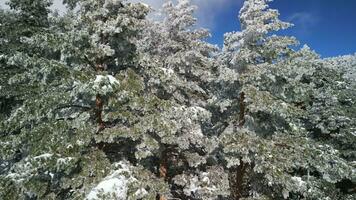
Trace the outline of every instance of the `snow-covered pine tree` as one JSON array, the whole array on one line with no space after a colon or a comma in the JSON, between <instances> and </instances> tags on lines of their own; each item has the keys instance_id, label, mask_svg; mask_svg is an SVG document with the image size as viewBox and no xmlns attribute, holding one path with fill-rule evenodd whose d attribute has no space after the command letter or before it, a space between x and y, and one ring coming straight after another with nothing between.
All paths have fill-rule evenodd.
<instances>
[{"instance_id":1,"label":"snow-covered pine tree","mask_svg":"<svg viewBox=\"0 0 356 200\"><path fill-rule=\"evenodd\" d=\"M43 32L25 38L26 46L40 50L42 53L32 55L20 50L6 62L11 66L27 68L25 72L12 76L9 83L14 88L25 83L35 91L22 97L26 99L2 124L2 164L4 172L1 178L2 195L6 198L85 198L154 199L158 193L162 198L177 196L184 198L191 195L204 198L219 195L222 181L227 179L215 173L217 168L212 164L201 171L197 169L207 162L207 156L217 144L217 137L210 138L202 133L202 125L208 121L210 114L203 107L207 94L199 85L204 85L202 79L207 83L211 62L208 53L216 48L201 41L206 31L186 32L179 29L193 44L187 43L181 35L182 43L172 42L176 37L169 36L172 48L176 44L180 45L177 52L162 48L170 55L166 66L156 66L163 72L169 72L173 70L177 79L172 80L170 76L162 78L169 81L163 85L166 89L168 82L180 90L174 95L182 98L165 98L153 91L147 79L153 79L155 74L146 75L150 69L141 68L147 66L142 64L138 65L135 50L135 37L140 29L147 7L142 4L126 4L120 1L102 1L84 0L70 2L71 10L62 17L57 16L47 17L50 26ZM185 12L182 18L192 14L188 2L182 0L178 7L169 12ZM194 48L201 48L196 54ZM188 22L184 21L180 23L191 23L188 17ZM169 54L176 54L179 59L174 56ZM121 189L113 191L116 187ZM78 10L72 10L77 6ZM164 91L160 88L156 91Z\"/></svg>"},{"instance_id":2,"label":"snow-covered pine tree","mask_svg":"<svg viewBox=\"0 0 356 200\"><path fill-rule=\"evenodd\" d=\"M222 169L213 162L208 162L210 154L217 146L217 137L207 133L207 128L210 122L210 112L206 110L207 102L211 95L208 91L208 87L212 79L212 71L214 67L214 62L212 55L218 50L215 46L208 44L203 40L210 35L207 30L194 28L196 20L193 15L195 8L188 0L179 0L176 5L172 1L165 2L161 13L163 17L162 21L148 21L142 38L138 45L142 66L147 78L146 81L148 88L160 98L170 102L171 108L165 112L165 120L171 120L174 127L169 134L159 133L157 139L162 153L160 157L160 176L166 178L171 185L172 195L161 195L162 198L169 198L173 197L183 199L191 198L204 199L211 199L226 194L227 184L227 177L221 173Z\"/></svg>"},{"instance_id":3,"label":"snow-covered pine tree","mask_svg":"<svg viewBox=\"0 0 356 200\"><path fill-rule=\"evenodd\" d=\"M261 66L278 62L286 58L293 50L289 47L298 43L294 37L279 36L274 34L277 31L282 30L290 27L292 24L284 22L278 18L279 14L277 10L269 8L268 4L269 0L254 0L252 1L246 0L243 5L239 13L241 31L226 33L225 36L223 49L217 60L219 64L217 83L218 87L216 93L221 97L213 102L226 114L220 113L225 118L234 115L233 112L239 112L239 100L244 93L242 88L245 82L253 71L258 71L256 66ZM230 106L230 110L225 108ZM235 125L239 125L238 121Z\"/></svg>"},{"instance_id":4,"label":"snow-covered pine tree","mask_svg":"<svg viewBox=\"0 0 356 200\"><path fill-rule=\"evenodd\" d=\"M70 10L63 16L52 14L49 8L51 0L10 0L11 11L0 11L0 84L0 199L157 199L300 199L355 199L355 167L356 85L350 70L354 64L352 57L323 61L307 46L296 52L289 47L297 42L294 38L277 36L272 33L291 25L278 19L278 12L268 7L269 0L246 0L240 14L242 32L226 34L224 49L218 59L214 59L215 47L203 41L208 34L207 30L195 29L194 8L188 0L179 0L177 4L168 1L163 8L164 21L154 22L144 19L149 9L145 4L134 4L119 0L64 0ZM218 78L213 76L216 71L220 73Z\"/></svg>"},{"instance_id":5,"label":"snow-covered pine tree","mask_svg":"<svg viewBox=\"0 0 356 200\"><path fill-rule=\"evenodd\" d=\"M289 25L278 20L278 12L268 8L268 0L246 0L240 14L242 32L227 34L222 58L227 67L238 70L240 89L236 91L239 95L238 101L239 111L230 117L230 125L220 136L224 156L231 173L230 178L231 196L235 199L328 199L353 199L352 195L347 194L353 186L355 167L352 163L352 159L346 157L341 147L337 145L334 137L338 138L342 141L354 141L352 125L348 126L344 122L354 121L354 116L340 110L351 108L345 107L343 109L326 106L332 102L340 106L345 99L349 99L355 88L349 87L331 87L340 78L335 71L325 77L325 73L331 73L321 63L317 55L306 47L295 53L289 46L296 43L294 38L275 36L270 33L285 28ZM319 134L321 129L326 134L331 134L333 139L328 140ZM352 153L355 148L349 143L345 144ZM329 116L320 118L321 110L325 111ZM341 186L346 183L351 183L350 188L346 189ZM324 76L322 84L318 84L320 76ZM325 124L329 125L328 129L324 128ZM331 101L326 96L336 100ZM343 96L339 93L348 94ZM335 136L332 130L336 131ZM351 107L355 106L352 102ZM335 110L339 111L336 115Z\"/></svg>"},{"instance_id":6,"label":"snow-covered pine tree","mask_svg":"<svg viewBox=\"0 0 356 200\"><path fill-rule=\"evenodd\" d=\"M228 126L225 132L230 131L235 132L245 127L246 119L249 115L246 105L246 98L249 98L249 91L250 79L255 76L259 76L260 68L264 69L269 64L278 62L288 56L288 54L293 51L288 47L297 43L294 37L284 37L270 34L279 30L288 28L292 25L278 19L279 14L277 10L270 9L266 0L246 0L240 10L239 17L241 28L240 32L225 33L224 48L222 53L219 58L221 62L219 79L222 90L220 94L222 98L218 99L218 105L223 112L220 124ZM230 191L233 198L238 199L243 196L243 178L249 165L248 163L244 163L241 158L234 158L235 164L228 163L229 168L236 165L230 169Z\"/></svg>"},{"instance_id":7,"label":"snow-covered pine tree","mask_svg":"<svg viewBox=\"0 0 356 200\"><path fill-rule=\"evenodd\" d=\"M224 49L224 54L223 59L228 62L229 66L238 70L242 71L250 65L253 65L265 63L272 63L282 59L291 52L290 46L298 43L294 37L278 36L272 33L293 26L289 23L284 22L278 19L279 13L277 10L269 8L267 3L271 0L246 0L240 11L239 15L241 30L241 32L233 32L225 34Z\"/></svg>"},{"instance_id":8,"label":"snow-covered pine tree","mask_svg":"<svg viewBox=\"0 0 356 200\"><path fill-rule=\"evenodd\" d=\"M157 193L165 193L168 185L157 178L154 173L140 165L136 165L135 148L142 140L149 144L148 140L141 136L153 127L157 130L166 128L158 122L159 106L165 106L153 96L145 93L143 81L138 73L134 41L141 28L141 24L148 10L144 5L127 3L117 0L80 0L71 2L77 9L71 10L62 17L49 15L39 18L38 25L45 18L49 24L42 31L23 36L15 32L11 37L20 37L23 49L12 48L3 54L1 63L8 67L20 69L16 74L9 74L8 84L12 91L19 93L18 98L22 100L1 123L1 155L0 196L4 199L87 199L109 198L124 199L154 199ZM27 12L35 14L37 7L29 1L13 1L20 9L8 12L7 16L16 15L25 16ZM47 1L38 0L38 5L45 5L44 9L49 11ZM32 21L24 20L23 25L28 31ZM27 92L17 92L25 87ZM14 29L20 28L15 24L11 24ZM1 32L1 36L7 36L6 32Z\"/></svg>"}]
</instances>

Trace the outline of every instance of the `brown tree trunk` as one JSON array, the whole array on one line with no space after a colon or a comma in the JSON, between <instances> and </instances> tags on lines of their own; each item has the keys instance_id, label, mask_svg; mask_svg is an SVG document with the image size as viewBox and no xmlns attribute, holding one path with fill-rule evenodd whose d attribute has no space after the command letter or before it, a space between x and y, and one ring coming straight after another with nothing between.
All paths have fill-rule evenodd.
<instances>
[{"instance_id":1,"label":"brown tree trunk","mask_svg":"<svg viewBox=\"0 0 356 200\"><path fill-rule=\"evenodd\" d=\"M245 122L246 107L245 102L245 94L246 93L242 92L240 94L239 104L240 108L239 117L239 121L238 125L241 129L244 126Z\"/></svg>"},{"instance_id":2,"label":"brown tree trunk","mask_svg":"<svg viewBox=\"0 0 356 200\"><path fill-rule=\"evenodd\" d=\"M99 133L103 130L105 129L105 125L102 119L103 104L104 104L103 100L100 94L97 94L96 97L96 101L95 112L96 120L98 125L98 129L97 133ZM102 64L97 64L96 67L96 71L99 72L106 70Z\"/></svg>"},{"instance_id":3,"label":"brown tree trunk","mask_svg":"<svg viewBox=\"0 0 356 200\"><path fill-rule=\"evenodd\" d=\"M167 174L168 170L167 157L166 158L167 152L165 151L163 151L161 157L161 159L159 165L159 177L165 179L163 180L167 180ZM159 200L167 200L167 199L164 195L160 194L159 195Z\"/></svg>"},{"instance_id":4,"label":"brown tree trunk","mask_svg":"<svg viewBox=\"0 0 356 200\"><path fill-rule=\"evenodd\" d=\"M237 200L241 199L243 194L242 195L243 189L243 181L246 170L249 164L245 164L240 158L240 165L235 168L230 169L230 185L231 195L232 199ZM238 127L241 128L244 126L246 120L245 119L246 112L245 97L245 93L241 91L239 101L239 108L240 106L239 112L239 116Z\"/></svg>"},{"instance_id":5,"label":"brown tree trunk","mask_svg":"<svg viewBox=\"0 0 356 200\"><path fill-rule=\"evenodd\" d=\"M95 113L96 119L98 126L98 133L104 129L105 129L105 125L102 119L103 102L102 98L98 93L96 96L96 102Z\"/></svg>"},{"instance_id":6,"label":"brown tree trunk","mask_svg":"<svg viewBox=\"0 0 356 200\"><path fill-rule=\"evenodd\" d=\"M240 161L240 165L237 167L231 169L230 174L230 180L231 195L232 199L237 200L239 200L243 195L243 188L244 175L245 175L248 164L246 164Z\"/></svg>"}]
</instances>

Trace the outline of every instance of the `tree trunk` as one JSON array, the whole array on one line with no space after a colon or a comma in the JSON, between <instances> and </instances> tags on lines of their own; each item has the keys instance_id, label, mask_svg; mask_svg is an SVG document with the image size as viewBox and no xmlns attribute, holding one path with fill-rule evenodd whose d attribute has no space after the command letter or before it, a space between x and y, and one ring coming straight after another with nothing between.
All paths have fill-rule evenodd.
<instances>
[{"instance_id":1,"label":"tree trunk","mask_svg":"<svg viewBox=\"0 0 356 200\"><path fill-rule=\"evenodd\" d=\"M240 158L240 165L230 170L230 181L229 179L230 185L231 195L232 199L237 200L241 199L243 190L243 181L246 170L249 164L245 164ZM245 119L246 112L245 97L245 93L241 91L239 101L239 108L240 106L239 112L238 128L243 128L244 125L246 120Z\"/></svg>"},{"instance_id":2,"label":"tree trunk","mask_svg":"<svg viewBox=\"0 0 356 200\"><path fill-rule=\"evenodd\" d=\"M239 118L239 122L238 124L239 128L242 128L244 126L245 122L246 107L245 102L245 94L246 93L242 92L240 94L239 104L240 108Z\"/></svg>"},{"instance_id":3,"label":"tree trunk","mask_svg":"<svg viewBox=\"0 0 356 200\"><path fill-rule=\"evenodd\" d=\"M167 158L167 152L165 151L163 151L161 157L159 165L159 177L165 179L163 180L167 180L168 167ZM167 199L164 195L160 194L159 195L159 200L167 200Z\"/></svg>"},{"instance_id":4,"label":"tree trunk","mask_svg":"<svg viewBox=\"0 0 356 200\"><path fill-rule=\"evenodd\" d=\"M97 94L96 97L96 101L95 112L96 120L98 125L98 129L97 134L101 132L101 131L105 129L105 125L102 119L103 104L104 104L103 100L100 94ZM106 70L102 64L97 64L96 67L96 71L99 72Z\"/></svg>"},{"instance_id":5,"label":"tree trunk","mask_svg":"<svg viewBox=\"0 0 356 200\"><path fill-rule=\"evenodd\" d=\"M95 112L96 120L98 125L98 129L97 133L98 133L104 129L105 129L105 125L102 119L103 102L102 98L98 93L96 96L96 103Z\"/></svg>"},{"instance_id":6,"label":"tree trunk","mask_svg":"<svg viewBox=\"0 0 356 200\"><path fill-rule=\"evenodd\" d=\"M240 165L230 170L230 177L229 183L230 181L231 194L231 198L234 200L239 200L243 195L243 183L244 177L248 164L243 163L240 159Z\"/></svg>"}]
</instances>

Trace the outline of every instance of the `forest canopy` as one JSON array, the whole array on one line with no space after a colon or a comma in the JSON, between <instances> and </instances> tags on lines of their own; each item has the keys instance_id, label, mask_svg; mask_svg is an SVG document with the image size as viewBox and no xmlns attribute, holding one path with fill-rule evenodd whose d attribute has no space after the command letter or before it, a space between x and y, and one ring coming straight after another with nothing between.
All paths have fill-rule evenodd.
<instances>
[{"instance_id":1,"label":"forest canopy","mask_svg":"<svg viewBox=\"0 0 356 200\"><path fill-rule=\"evenodd\" d=\"M160 20L148 16L154 11L149 5L121 0L64 0L67 11L61 15L51 10L52 0L8 0L9 9L0 9L0 199L9 200L25 199L30 200L52 199L167 200L173 199L192 200L267 200L271 199L356 200L356 54L324 59L306 45L300 45L297 38L281 35L281 31L293 25L279 19L279 11L268 6L271 0L245 0L238 17L242 29L224 34L223 48L207 42L210 32L197 26L194 13L197 8L188 0L167 1L160 10Z\"/></svg>"}]
</instances>

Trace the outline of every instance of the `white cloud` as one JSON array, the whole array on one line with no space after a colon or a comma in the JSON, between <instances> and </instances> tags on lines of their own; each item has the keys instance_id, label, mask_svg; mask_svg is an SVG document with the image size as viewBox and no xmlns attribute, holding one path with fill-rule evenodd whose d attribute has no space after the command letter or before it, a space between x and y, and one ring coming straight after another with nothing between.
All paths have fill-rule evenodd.
<instances>
[{"instance_id":1,"label":"white cloud","mask_svg":"<svg viewBox=\"0 0 356 200\"><path fill-rule=\"evenodd\" d=\"M299 31L305 33L303 34L308 34L313 27L319 22L320 18L315 14L307 12L298 12L294 13L287 18L287 22L288 21L294 24L295 24Z\"/></svg>"}]
</instances>

